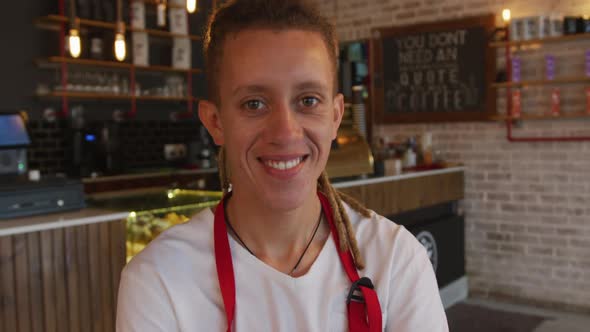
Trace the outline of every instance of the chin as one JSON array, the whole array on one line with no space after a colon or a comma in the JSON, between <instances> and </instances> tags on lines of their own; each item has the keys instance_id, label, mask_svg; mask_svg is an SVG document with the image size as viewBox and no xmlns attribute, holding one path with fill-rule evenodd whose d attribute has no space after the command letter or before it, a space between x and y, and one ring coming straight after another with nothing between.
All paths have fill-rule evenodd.
<instances>
[{"instance_id":1,"label":"chin","mask_svg":"<svg viewBox=\"0 0 590 332\"><path fill-rule=\"evenodd\" d=\"M310 194L308 191L286 190L288 191L283 191L264 194L267 205L271 210L280 211L287 211L296 209L304 205ZM315 192L312 194L315 195Z\"/></svg>"}]
</instances>

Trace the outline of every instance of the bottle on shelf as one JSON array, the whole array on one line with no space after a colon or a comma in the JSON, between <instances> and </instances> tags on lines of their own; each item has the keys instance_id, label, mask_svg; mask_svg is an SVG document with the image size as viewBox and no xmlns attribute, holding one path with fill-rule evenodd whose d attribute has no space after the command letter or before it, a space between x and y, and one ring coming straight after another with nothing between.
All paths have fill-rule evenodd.
<instances>
[{"instance_id":1,"label":"bottle on shelf","mask_svg":"<svg viewBox=\"0 0 590 332\"><path fill-rule=\"evenodd\" d=\"M407 142L407 148L405 152L403 162L403 166L406 168L411 168L416 166L417 164L416 144L416 140L414 137L410 137Z\"/></svg>"},{"instance_id":2,"label":"bottle on shelf","mask_svg":"<svg viewBox=\"0 0 590 332\"><path fill-rule=\"evenodd\" d=\"M426 132L421 135L420 150L420 155L421 163L422 165L429 166L433 164L433 160L432 137L432 133L428 132Z\"/></svg>"},{"instance_id":3,"label":"bottle on shelf","mask_svg":"<svg viewBox=\"0 0 590 332\"><path fill-rule=\"evenodd\" d=\"M104 60L104 52L105 46L104 48L103 32L97 31L91 31L88 34L89 43L88 41L89 49L88 53L90 58L97 60Z\"/></svg>"},{"instance_id":4,"label":"bottle on shelf","mask_svg":"<svg viewBox=\"0 0 590 332\"><path fill-rule=\"evenodd\" d=\"M551 114L554 116L560 116L560 89L556 86L552 86L554 87L550 87L551 91ZM546 55L546 79L550 81L555 80L556 63L555 56L551 55Z\"/></svg>"},{"instance_id":5,"label":"bottle on shelf","mask_svg":"<svg viewBox=\"0 0 590 332\"><path fill-rule=\"evenodd\" d=\"M521 114L521 92L519 88L512 89L511 102L511 116L514 118L520 118ZM512 82L520 82L521 78L521 61L520 57L514 56L512 59Z\"/></svg>"}]
</instances>

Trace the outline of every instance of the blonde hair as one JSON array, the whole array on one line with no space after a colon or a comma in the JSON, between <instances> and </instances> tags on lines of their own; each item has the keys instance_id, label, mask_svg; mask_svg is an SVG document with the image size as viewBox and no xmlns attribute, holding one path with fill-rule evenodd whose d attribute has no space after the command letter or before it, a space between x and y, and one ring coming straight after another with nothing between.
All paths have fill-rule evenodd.
<instances>
[{"instance_id":1,"label":"blonde hair","mask_svg":"<svg viewBox=\"0 0 590 332\"><path fill-rule=\"evenodd\" d=\"M335 227L337 231L339 239L339 246L342 251L346 251L350 250L354 260L356 268L360 270L364 269L365 265L364 261L361 256L356 239L354 231L351 225L350 220L346 212L342 203L344 201L353 209L359 213L365 218L369 218L371 215L370 211L355 199L335 189L329 181L327 173L324 170L318 180L318 190L326 196L332 209L333 216ZM224 195L228 193L231 185L229 175L226 167L225 148L221 147L218 154L219 174L222 190Z\"/></svg>"}]
</instances>

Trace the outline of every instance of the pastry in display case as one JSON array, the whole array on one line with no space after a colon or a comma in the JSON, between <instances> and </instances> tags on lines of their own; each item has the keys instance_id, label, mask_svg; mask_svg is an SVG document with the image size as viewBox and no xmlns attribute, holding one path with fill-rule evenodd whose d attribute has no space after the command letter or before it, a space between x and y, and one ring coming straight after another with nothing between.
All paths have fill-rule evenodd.
<instances>
[{"instance_id":1,"label":"pastry in display case","mask_svg":"<svg viewBox=\"0 0 590 332\"><path fill-rule=\"evenodd\" d=\"M135 191L120 193L94 195L90 200L89 205L106 209L131 211L125 221L127 233L126 243L127 251L127 261L144 249L146 245L164 231L172 226L186 222L194 215L203 209L213 207L218 203L222 196L221 192L214 191L171 189L154 189L150 190Z\"/></svg>"}]
</instances>

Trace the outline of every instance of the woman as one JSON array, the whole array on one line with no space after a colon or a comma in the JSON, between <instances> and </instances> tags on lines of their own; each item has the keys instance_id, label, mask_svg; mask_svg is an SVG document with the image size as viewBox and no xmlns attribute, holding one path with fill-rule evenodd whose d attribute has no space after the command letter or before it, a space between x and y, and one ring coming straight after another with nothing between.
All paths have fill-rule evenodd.
<instances>
[{"instance_id":1,"label":"woman","mask_svg":"<svg viewBox=\"0 0 590 332\"><path fill-rule=\"evenodd\" d=\"M433 271L424 249L407 230L357 204L331 187L324 169L344 111L343 96L337 92L337 44L333 26L310 5L298 0L236 0L217 10L210 20L204 43L209 93L209 100L199 102L199 117L220 148L220 170L225 196L216 209L203 211L186 223L166 231L129 263L123 272L120 289L117 322L118 331L378 331L449 331Z\"/></svg>"}]
</instances>

